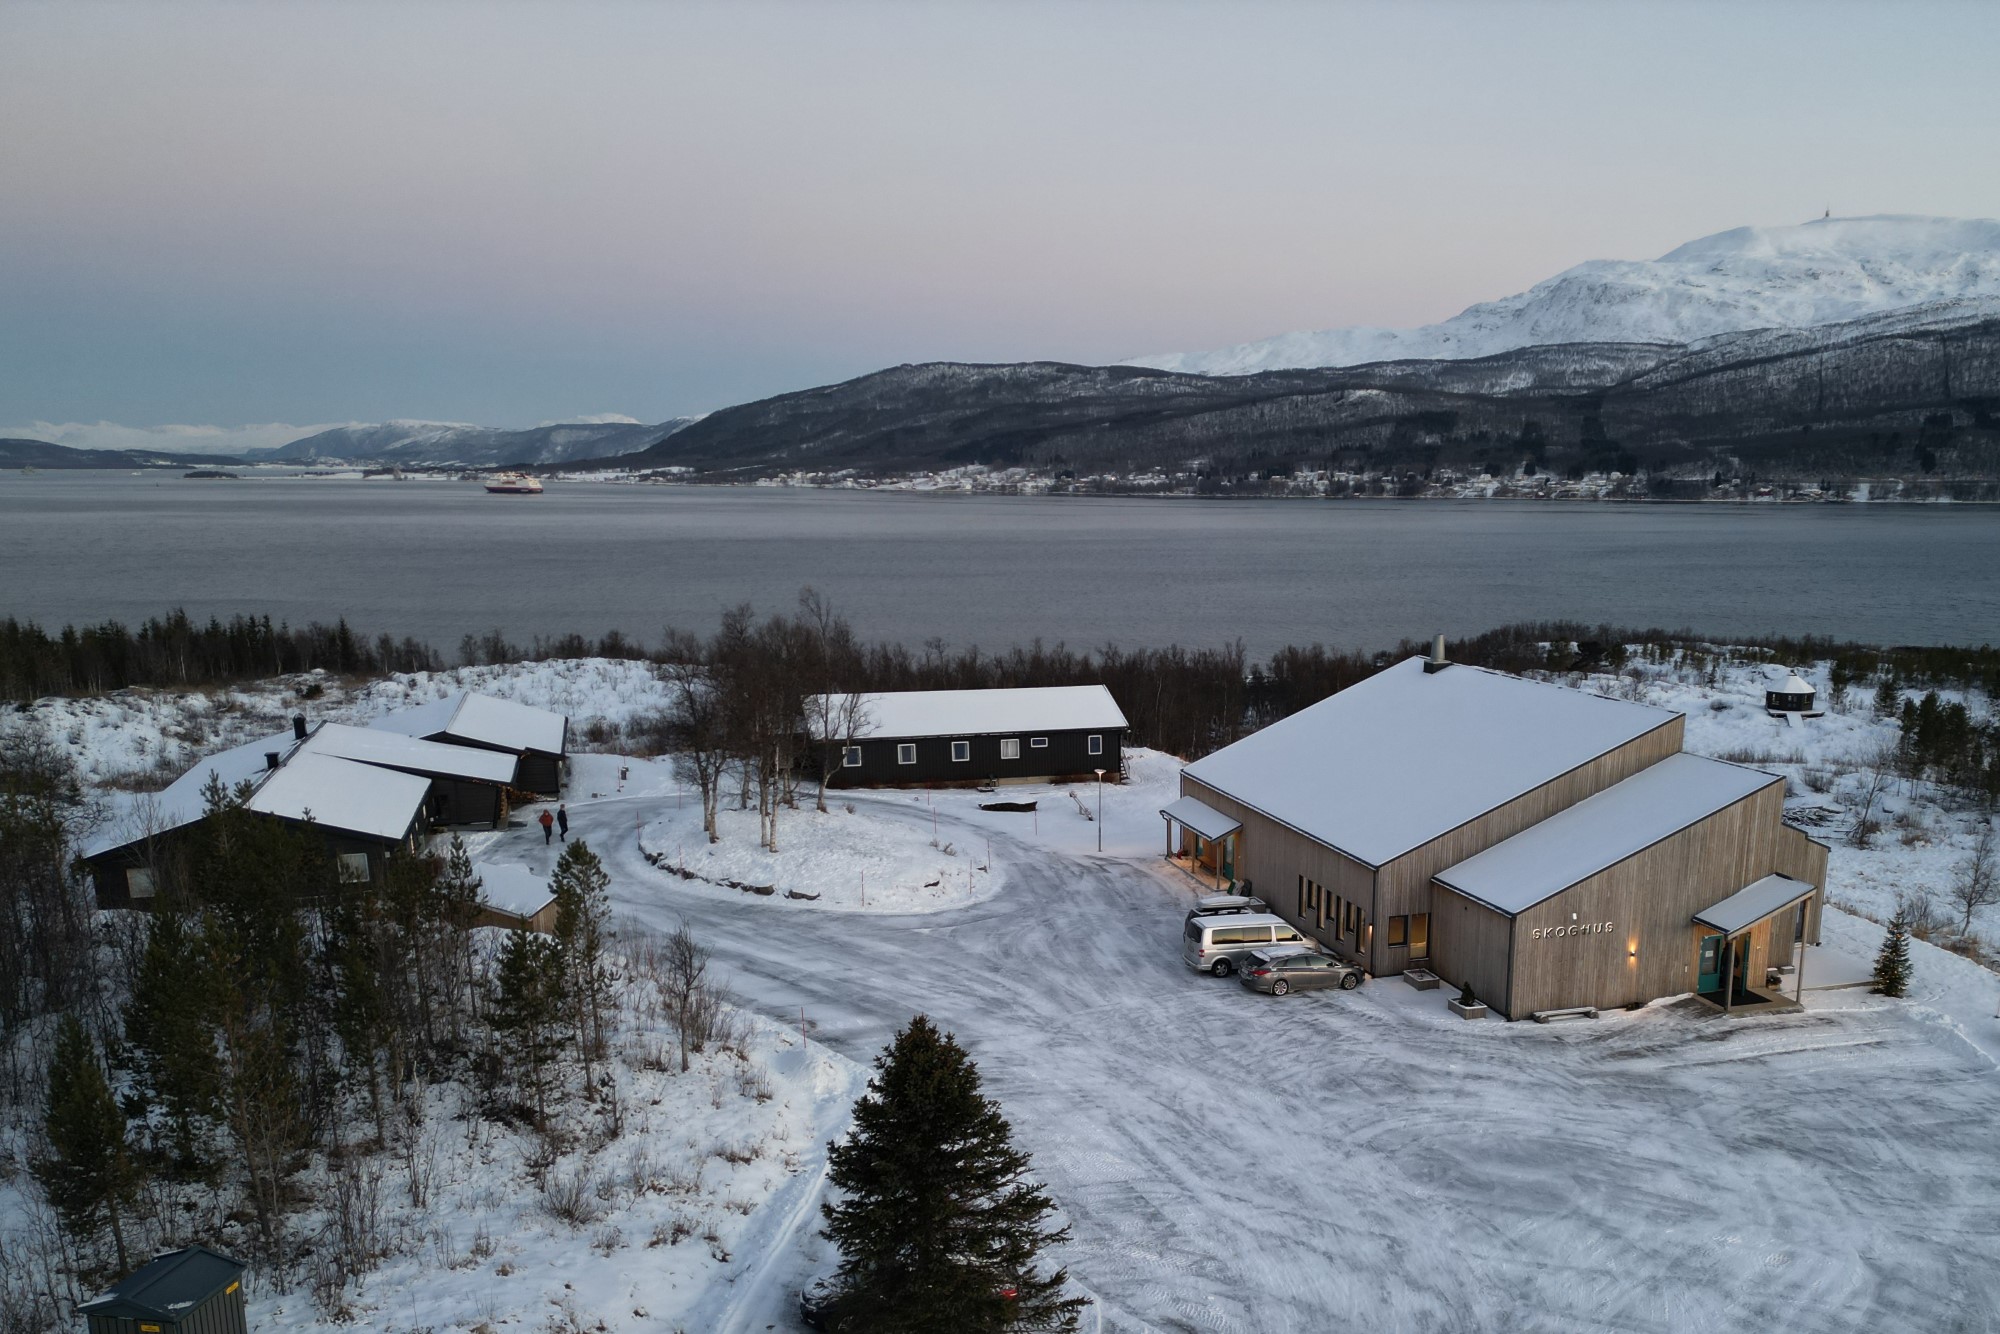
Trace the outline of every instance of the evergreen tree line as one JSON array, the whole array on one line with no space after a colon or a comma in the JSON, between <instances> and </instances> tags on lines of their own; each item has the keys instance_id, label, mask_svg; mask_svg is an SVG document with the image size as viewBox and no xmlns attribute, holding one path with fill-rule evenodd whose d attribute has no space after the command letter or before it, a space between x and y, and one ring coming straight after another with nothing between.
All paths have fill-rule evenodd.
<instances>
[{"instance_id":1,"label":"evergreen tree line","mask_svg":"<svg viewBox=\"0 0 2000 1334\"><path fill-rule=\"evenodd\" d=\"M821 758L790 754L805 704L772 713L771 691L813 693L1105 684L1128 716L1131 743L1195 759L1429 647L1415 638L1383 651L1338 650L1319 644L1282 647L1262 662L1250 659L1240 641L1209 648L1074 648L1039 641L994 653L932 639L919 646L862 642L821 596L807 587L795 614L757 617L748 605L731 609L708 638L670 627L655 648L615 631L596 639L574 634L513 643L499 630L461 640L458 661L470 665L597 656L654 661L674 672L689 668L722 693L734 767L749 766L744 798L790 803L801 771L809 772ZM440 669L444 656L416 640L357 634L343 620L296 629L251 615L199 625L177 610L131 631L116 622L50 635L32 623L0 620L0 700L87 694L134 685L202 687L315 669L351 674ZM1559 621L1515 623L1448 644L1453 660L1508 671L1621 668L1629 645L1691 661L1832 662L1828 692L1837 705L1857 683L1890 681L1897 690L1979 691L2000 699L2000 648L1876 647L1808 637L1732 638L1726 648L1686 630L1644 630Z\"/></svg>"},{"instance_id":2,"label":"evergreen tree line","mask_svg":"<svg viewBox=\"0 0 2000 1334\"><path fill-rule=\"evenodd\" d=\"M49 633L31 621L0 619L0 699L25 702L48 695L87 695L138 685L169 687L211 686L318 669L347 674L435 669L444 665L437 652L413 639L382 635L370 639L352 630L344 619L294 628L265 616L234 615L227 623L215 618L202 625L178 609L132 629L116 621Z\"/></svg>"},{"instance_id":3,"label":"evergreen tree line","mask_svg":"<svg viewBox=\"0 0 2000 1334\"><path fill-rule=\"evenodd\" d=\"M489 1115L532 1127L553 1151L585 1121L615 1135L620 1117L604 1064L616 1003L605 868L582 840L566 844L550 884L558 907L553 936L511 931L498 951L481 950L472 930L480 888L467 849L455 838L443 856L406 852L371 881L341 884L318 831L257 816L217 782L208 791L209 816L156 850L156 910L92 923L89 894L67 840L84 825L75 779L42 748L14 743L0 755L0 871L10 918L0 932L7 1101L39 1111L44 1134L31 1169L60 1222L72 1275L87 1284L163 1245L215 1239L226 1218L247 1219L248 1235L233 1239L281 1278L310 1255L335 1291L370 1261L366 1252L296 1233L289 1222L310 1200L299 1175L317 1163L329 1172L417 1133L431 1086L454 1080L475 1091Z\"/></svg>"},{"instance_id":4,"label":"evergreen tree line","mask_svg":"<svg viewBox=\"0 0 2000 1334\"><path fill-rule=\"evenodd\" d=\"M1875 705L1878 715L1898 721L1897 762L1903 776L1913 781L1928 781L1990 806L2000 805L2000 722L1984 722L1973 717L1962 701L1941 699L1934 690L1915 700L1901 693L1886 677L1877 690Z\"/></svg>"}]
</instances>

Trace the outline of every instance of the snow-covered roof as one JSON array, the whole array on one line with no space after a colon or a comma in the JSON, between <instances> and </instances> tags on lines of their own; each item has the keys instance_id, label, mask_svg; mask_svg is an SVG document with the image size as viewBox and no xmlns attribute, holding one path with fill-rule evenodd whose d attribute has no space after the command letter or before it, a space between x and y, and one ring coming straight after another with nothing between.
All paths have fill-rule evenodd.
<instances>
[{"instance_id":1,"label":"snow-covered roof","mask_svg":"<svg viewBox=\"0 0 2000 1334\"><path fill-rule=\"evenodd\" d=\"M1515 915L1765 787L1782 782L1777 776L1682 752L1669 757L1436 875L1437 882L1503 913Z\"/></svg>"},{"instance_id":2,"label":"snow-covered roof","mask_svg":"<svg viewBox=\"0 0 2000 1334\"><path fill-rule=\"evenodd\" d=\"M289 730L206 757L161 792L134 802L130 816L105 829L83 849L82 856L93 857L138 840L194 823L206 813L205 791L213 774L232 792L245 781L256 785L245 808L296 819L309 807L316 821L331 828L391 838L402 836L428 794L430 779L317 752L311 741L302 746ZM271 769L268 756L278 755L280 768Z\"/></svg>"},{"instance_id":3,"label":"snow-covered roof","mask_svg":"<svg viewBox=\"0 0 2000 1334\"><path fill-rule=\"evenodd\" d=\"M1794 672L1780 685L1769 687L1769 693L1787 695L1810 695L1815 693L1815 687Z\"/></svg>"},{"instance_id":4,"label":"snow-covered roof","mask_svg":"<svg viewBox=\"0 0 2000 1334\"><path fill-rule=\"evenodd\" d=\"M498 910L523 918L530 917L547 906L555 898L549 881L522 864L476 864L474 869L481 882L479 901Z\"/></svg>"},{"instance_id":5,"label":"snow-covered roof","mask_svg":"<svg viewBox=\"0 0 2000 1334\"><path fill-rule=\"evenodd\" d=\"M1032 734L1078 730L1119 730L1129 725L1106 686L1081 686L881 692L863 694L861 721L851 734L854 739L894 739L923 737ZM840 731L848 695L828 696L823 718L812 719L815 732ZM807 712L820 714L816 706Z\"/></svg>"},{"instance_id":6,"label":"snow-covered roof","mask_svg":"<svg viewBox=\"0 0 2000 1334\"><path fill-rule=\"evenodd\" d=\"M107 827L82 848L81 856L94 857L143 838L188 825L201 818L207 809L204 797L211 776L219 777L225 788L232 791L245 781L260 781L268 769L267 754L276 753L282 762L297 744L292 733L288 731L216 753L200 761L159 793L137 799L130 816Z\"/></svg>"},{"instance_id":7,"label":"snow-covered roof","mask_svg":"<svg viewBox=\"0 0 2000 1334\"><path fill-rule=\"evenodd\" d=\"M1693 916L1694 923L1710 926L1730 936L1737 935L1762 920L1800 901L1815 891L1816 886L1779 874L1772 874L1761 879Z\"/></svg>"},{"instance_id":8,"label":"snow-covered roof","mask_svg":"<svg viewBox=\"0 0 2000 1334\"><path fill-rule=\"evenodd\" d=\"M1185 774L1369 865L1381 865L1672 720L1677 713L1460 664L1426 674L1423 657L1413 657L1191 764Z\"/></svg>"},{"instance_id":9,"label":"snow-covered roof","mask_svg":"<svg viewBox=\"0 0 2000 1334\"><path fill-rule=\"evenodd\" d=\"M520 752L532 750L555 755L564 754L567 720L562 714L470 692L460 692L418 706L385 714L371 723L372 727L416 737L445 736Z\"/></svg>"},{"instance_id":10,"label":"snow-covered roof","mask_svg":"<svg viewBox=\"0 0 2000 1334\"><path fill-rule=\"evenodd\" d=\"M1176 821L1205 839L1216 841L1242 827L1239 822L1192 797L1182 797L1161 809L1161 814L1169 820Z\"/></svg>"},{"instance_id":11,"label":"snow-covered roof","mask_svg":"<svg viewBox=\"0 0 2000 1334\"><path fill-rule=\"evenodd\" d=\"M429 778L307 751L295 755L262 783L245 804L247 809L292 819L310 818L323 827L391 840L401 837L415 820L430 790Z\"/></svg>"},{"instance_id":12,"label":"snow-covered roof","mask_svg":"<svg viewBox=\"0 0 2000 1334\"><path fill-rule=\"evenodd\" d=\"M435 742L387 730L326 723L316 727L302 749L309 752L376 765L418 771L426 774L496 783L511 783L518 759L510 753Z\"/></svg>"}]
</instances>

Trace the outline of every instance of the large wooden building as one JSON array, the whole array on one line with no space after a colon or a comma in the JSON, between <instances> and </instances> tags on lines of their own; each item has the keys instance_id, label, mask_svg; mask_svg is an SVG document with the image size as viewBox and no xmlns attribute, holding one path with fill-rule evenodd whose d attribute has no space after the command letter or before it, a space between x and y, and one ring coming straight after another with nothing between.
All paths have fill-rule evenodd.
<instances>
[{"instance_id":1,"label":"large wooden building","mask_svg":"<svg viewBox=\"0 0 2000 1334\"><path fill-rule=\"evenodd\" d=\"M827 747L833 786L963 786L1049 780L1119 779L1127 720L1106 687L1090 686L885 692L811 699L807 711L814 742Z\"/></svg>"},{"instance_id":2,"label":"large wooden building","mask_svg":"<svg viewBox=\"0 0 2000 1334\"><path fill-rule=\"evenodd\" d=\"M1693 991L1728 1005L1769 1003L1760 989L1767 967L1790 963L1795 942L1816 940L1828 849L1783 822L1782 778L1682 752L1681 714L1443 660L1414 657L1186 767L1181 800L1166 808L1170 851L1197 858L1210 874L1249 888L1326 947L1382 976L1424 967L1511 1017L1578 1006L1610 1007Z\"/></svg>"}]
</instances>

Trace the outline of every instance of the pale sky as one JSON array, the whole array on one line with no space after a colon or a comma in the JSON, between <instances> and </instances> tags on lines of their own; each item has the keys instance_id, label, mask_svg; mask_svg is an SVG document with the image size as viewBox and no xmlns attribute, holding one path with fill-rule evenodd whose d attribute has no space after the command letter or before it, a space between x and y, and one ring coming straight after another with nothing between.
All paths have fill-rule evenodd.
<instances>
[{"instance_id":1,"label":"pale sky","mask_svg":"<svg viewBox=\"0 0 2000 1334\"><path fill-rule=\"evenodd\" d=\"M654 421L921 359L1110 361L1228 344L1295 329L1430 323L1591 258L1645 258L1734 225L1800 222L1824 210L2000 217L2000 6L1892 4L865 4L23 3L0 1L0 435L51 422L244 427L412 417L516 425L610 413Z\"/></svg>"}]
</instances>

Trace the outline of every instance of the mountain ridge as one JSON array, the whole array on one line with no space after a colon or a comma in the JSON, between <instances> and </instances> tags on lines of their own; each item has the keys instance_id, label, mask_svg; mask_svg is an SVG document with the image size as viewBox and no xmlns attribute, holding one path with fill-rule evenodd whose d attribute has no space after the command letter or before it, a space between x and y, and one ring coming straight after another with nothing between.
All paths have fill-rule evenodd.
<instances>
[{"instance_id":1,"label":"mountain ridge","mask_svg":"<svg viewBox=\"0 0 2000 1334\"><path fill-rule=\"evenodd\" d=\"M1146 356L1122 363L1198 374L1237 375L1266 370L1358 365L1397 359L1461 359L1493 355L1531 345L1613 342L1695 343L1705 338L1753 330L1810 328L1956 300L2000 301L2000 221L1875 214L1857 218L1824 218L1788 227L1737 227L1686 243L1651 261L1591 260L1571 267L1517 294L1474 305L1447 320L1413 329L1350 328L1295 332L1210 351Z\"/></svg>"}]
</instances>

